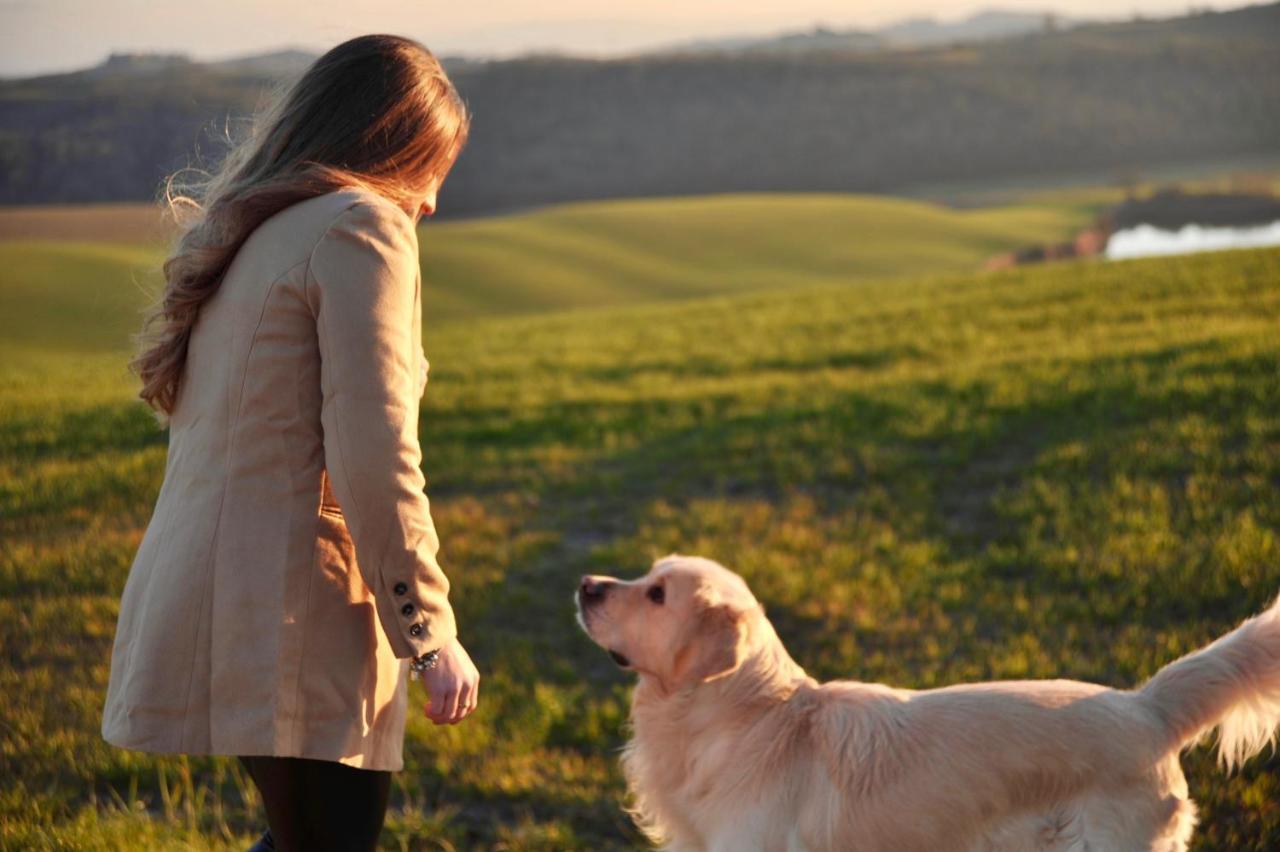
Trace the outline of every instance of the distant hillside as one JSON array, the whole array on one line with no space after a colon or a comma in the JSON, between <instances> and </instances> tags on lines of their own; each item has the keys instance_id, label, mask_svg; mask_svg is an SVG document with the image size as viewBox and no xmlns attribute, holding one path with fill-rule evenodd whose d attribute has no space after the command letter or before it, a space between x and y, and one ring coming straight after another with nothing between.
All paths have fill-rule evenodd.
<instances>
[{"instance_id":1,"label":"distant hillside","mask_svg":"<svg viewBox=\"0 0 1280 852\"><path fill-rule=\"evenodd\" d=\"M171 72L183 73L194 67L210 73L266 79L282 79L298 75L318 57L317 53L300 50L286 49L277 51L203 63L197 63L184 54L113 53L101 64L82 73L92 78L133 78ZM59 77L35 78L47 83Z\"/></svg>"},{"instance_id":2,"label":"distant hillside","mask_svg":"<svg viewBox=\"0 0 1280 852\"><path fill-rule=\"evenodd\" d=\"M809 51L909 49L995 40L1061 29L1081 22L1048 12L1032 13L997 10L987 10L953 22L945 22L926 17L908 19L876 30L836 29L819 25L808 31L792 32L764 38L737 38L702 40L662 52L801 52Z\"/></svg>"},{"instance_id":3,"label":"distant hillside","mask_svg":"<svg viewBox=\"0 0 1280 852\"><path fill-rule=\"evenodd\" d=\"M281 50L269 53L253 55L211 63L211 67L224 72L249 75L260 75L276 78L285 78L299 75L318 57L317 53L300 50Z\"/></svg>"},{"instance_id":4,"label":"distant hillside","mask_svg":"<svg viewBox=\"0 0 1280 852\"><path fill-rule=\"evenodd\" d=\"M911 19L880 30L877 34L889 44L897 46L932 46L1008 38L1075 26L1083 22L1049 12L1029 13L999 10L988 10L951 23L942 22L929 18Z\"/></svg>"},{"instance_id":5,"label":"distant hillside","mask_svg":"<svg viewBox=\"0 0 1280 852\"><path fill-rule=\"evenodd\" d=\"M852 51L873 51L888 48L887 43L875 33L857 30L836 30L819 25L808 31L789 32L764 38L746 37L734 37L721 39L699 40L653 51L653 55L661 55L699 53L755 53L829 51L833 50Z\"/></svg>"},{"instance_id":6,"label":"distant hillside","mask_svg":"<svg viewBox=\"0 0 1280 852\"><path fill-rule=\"evenodd\" d=\"M916 184L1142 168L1170 162L1230 157L1280 148L1280 3L1162 21L1087 26L965 46L884 52L818 50L755 54L685 54L602 61L553 58L451 63L452 74L476 116L471 143L446 186L442 204L449 213L482 213L570 200L737 191L900 191ZM85 72L0 83L0 203L147 199L164 174L186 163L215 163L226 145L215 138L228 127L236 134L279 69L244 61L216 66L174 62L161 74Z\"/></svg>"}]
</instances>

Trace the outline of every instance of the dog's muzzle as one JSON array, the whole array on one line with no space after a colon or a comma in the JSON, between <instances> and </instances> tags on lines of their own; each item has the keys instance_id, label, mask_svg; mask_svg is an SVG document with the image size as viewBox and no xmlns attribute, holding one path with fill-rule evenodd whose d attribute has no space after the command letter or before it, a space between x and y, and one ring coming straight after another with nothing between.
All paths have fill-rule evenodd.
<instances>
[{"instance_id":1,"label":"dog's muzzle","mask_svg":"<svg viewBox=\"0 0 1280 852\"><path fill-rule=\"evenodd\" d=\"M589 575L583 577L577 592L577 600L579 611L579 622L590 635L588 620L591 609L605 600L610 590L618 583L613 580ZM612 649L605 648L611 659L621 668L630 668L630 661L626 656Z\"/></svg>"}]
</instances>

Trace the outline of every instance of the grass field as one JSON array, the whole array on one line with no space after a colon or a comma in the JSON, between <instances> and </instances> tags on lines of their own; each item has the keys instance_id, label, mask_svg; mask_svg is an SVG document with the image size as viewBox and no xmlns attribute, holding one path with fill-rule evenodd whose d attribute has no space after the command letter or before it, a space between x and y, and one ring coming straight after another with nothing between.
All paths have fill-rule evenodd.
<instances>
[{"instance_id":1,"label":"grass field","mask_svg":"<svg viewBox=\"0 0 1280 852\"><path fill-rule=\"evenodd\" d=\"M414 717L383 843L387 849L622 849L641 845L618 806L624 792L615 761L626 715L628 681L574 626L568 596L582 572L634 574L671 549L717 557L748 577L796 658L814 674L924 687L977 678L1068 676L1128 687L1262 607L1280 587L1280 250L1110 264L1073 263L991 274L966 273L1017 227L1048 233L1064 223L1017 214L1001 226L965 213L972 237L865 238L858 255L825 213L791 214L798 234L789 240L752 217L738 224L716 198L678 203L708 237L683 241L670 203L565 210L426 228L422 241L431 275L426 345L433 369L421 426L429 488L464 638L483 673L481 709L464 725L441 729ZM0 771L0 848L243 848L262 826L261 809L232 761L126 753L102 743L97 730L118 596L161 480L166 439L138 403L123 365L138 296L132 269L154 255L130 246L28 244L0 246ZM1266 850L1280 847L1280 758L1261 758L1228 779L1199 748L1185 762L1203 817L1198 850ZM492 297L509 316L476 316L487 304L474 286L516 281ZM463 260L486 245L499 267L465 267ZM654 304L646 275L683 298ZM555 313L572 287L591 309ZM700 298L686 298L679 281L703 281ZM577 280L559 259L583 256Z\"/></svg>"},{"instance_id":2,"label":"grass field","mask_svg":"<svg viewBox=\"0 0 1280 852\"><path fill-rule=\"evenodd\" d=\"M637 200L568 205L509 216L429 224L421 230L427 324L463 318L625 304L790 287L811 283L977 268L990 256L1021 246L1062 239L1088 223L1105 194L1091 193L1080 196L962 211L916 201L857 195L756 195ZM0 266L9 280L24 288L24 309L10 311L9 332L19 315L44 314L25 298L48 299L48 315L60 316L62 292L77 294L96 279L86 264L102 264L100 293L123 294L104 317L115 335L132 331L137 315L116 311L136 295L118 284L128 272L142 288L158 286L157 211L145 205L0 209ZM124 244L136 250L132 259L121 255Z\"/></svg>"}]
</instances>

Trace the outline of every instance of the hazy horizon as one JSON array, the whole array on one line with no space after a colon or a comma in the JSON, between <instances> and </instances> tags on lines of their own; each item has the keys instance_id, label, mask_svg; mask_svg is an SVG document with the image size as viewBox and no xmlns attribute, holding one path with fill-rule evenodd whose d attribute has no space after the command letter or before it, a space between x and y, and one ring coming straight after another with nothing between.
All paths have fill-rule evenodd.
<instances>
[{"instance_id":1,"label":"hazy horizon","mask_svg":"<svg viewBox=\"0 0 1280 852\"><path fill-rule=\"evenodd\" d=\"M364 32L394 32L421 39L439 54L502 58L529 52L552 51L591 56L614 56L702 39L760 36L823 27L873 29L913 18L926 17L950 22L991 10L1031 13L1052 13L1068 17L1113 20L1134 16L1169 17L1189 12L1188 4L1174 0L1137 0L1121 7L1104 0L1078 0L1056 3L1039 0L910 0L892 7L827 0L614 0L611 17L598 16L598 4L584 0L539 3L535 0L505 0L465 6L407 3L400 0L368 0L354 16L349 3L332 0L277 0L268 4L251 0L225 0L215 8L139 0L0 0L0 77L15 77L74 70L96 65L113 52L187 54L198 60L215 60L288 48L320 51L344 39ZM1235 2L1195 3L1194 9L1222 10L1255 4Z\"/></svg>"}]
</instances>

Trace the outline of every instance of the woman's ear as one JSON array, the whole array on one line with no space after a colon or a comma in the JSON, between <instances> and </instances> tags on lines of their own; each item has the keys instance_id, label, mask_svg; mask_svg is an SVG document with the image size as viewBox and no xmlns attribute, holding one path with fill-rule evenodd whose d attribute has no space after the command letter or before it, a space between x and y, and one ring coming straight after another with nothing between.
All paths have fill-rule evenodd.
<instances>
[{"instance_id":1,"label":"woman's ear","mask_svg":"<svg viewBox=\"0 0 1280 852\"><path fill-rule=\"evenodd\" d=\"M672 667L671 686L676 690L726 676L740 667L745 656L746 636L745 616L742 612L728 605L717 604L708 606L698 611L693 622L689 625L675 655Z\"/></svg>"}]
</instances>

